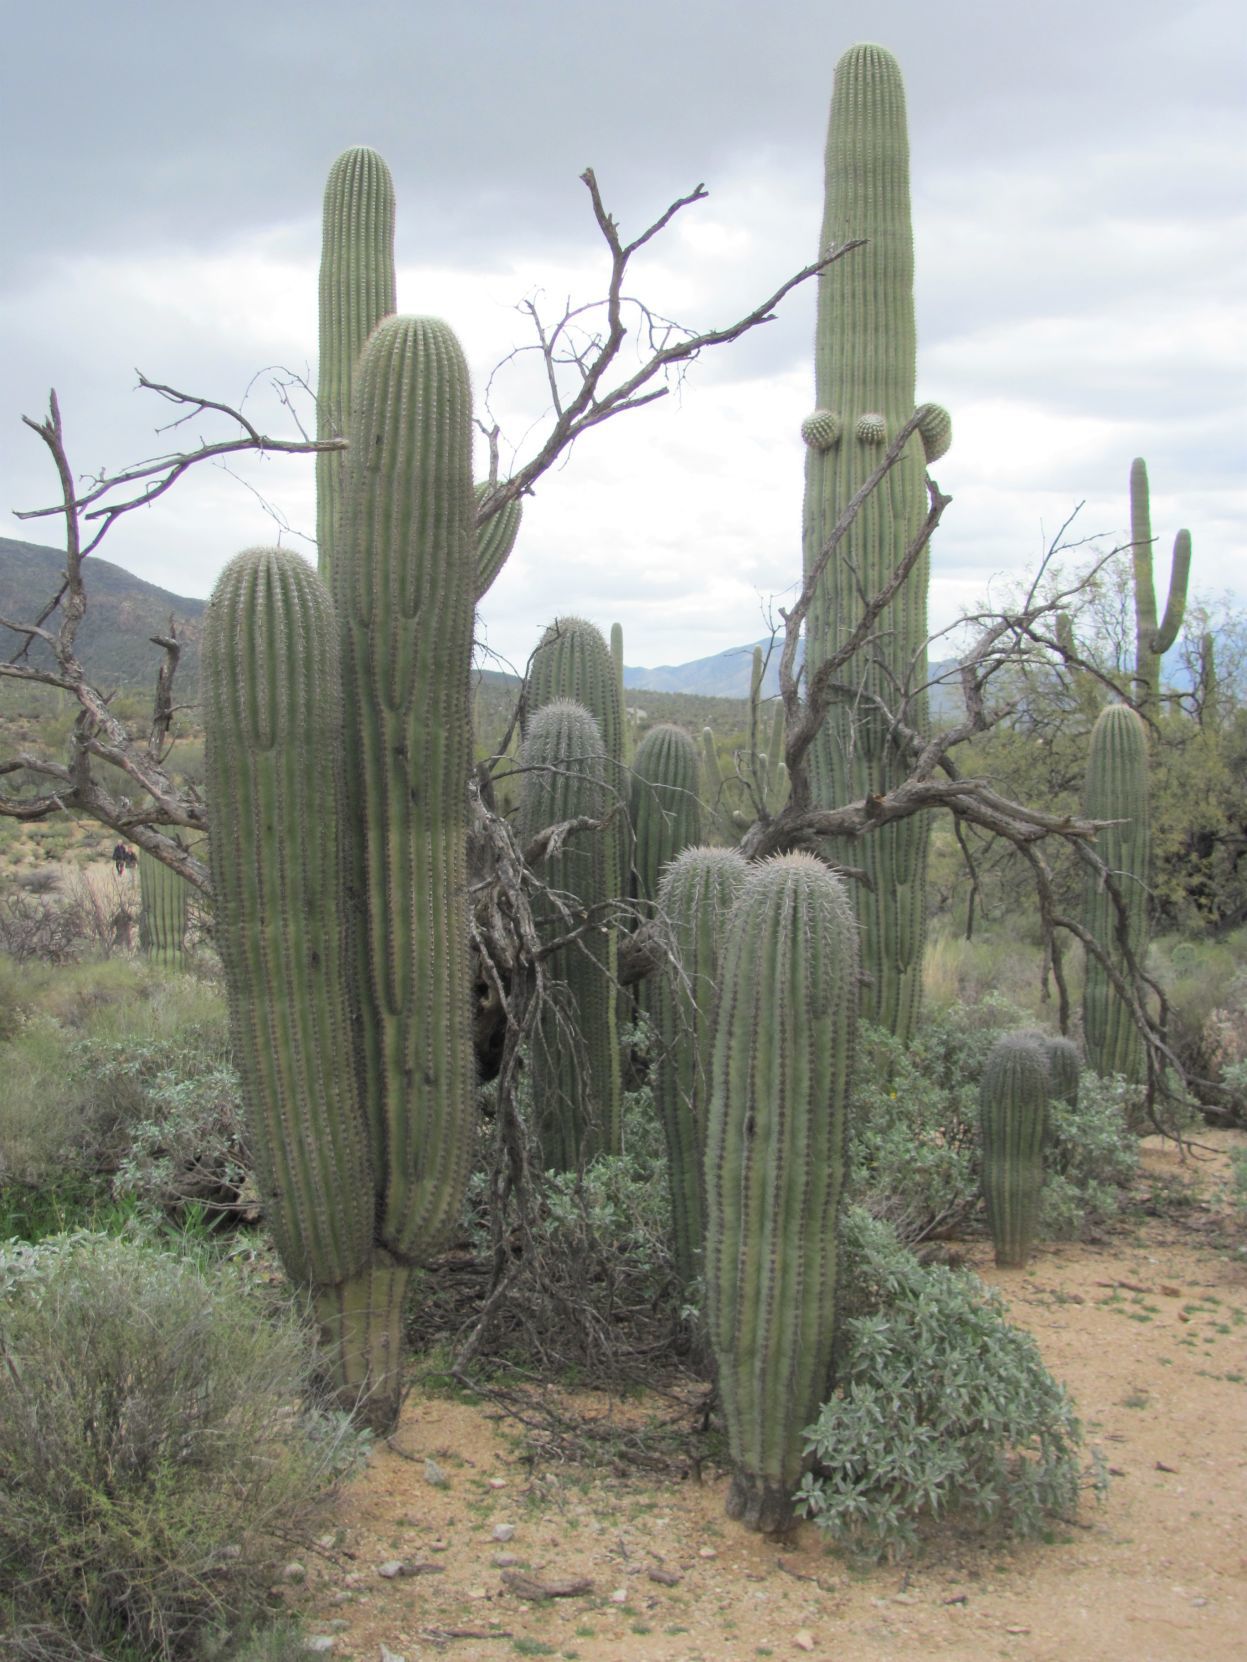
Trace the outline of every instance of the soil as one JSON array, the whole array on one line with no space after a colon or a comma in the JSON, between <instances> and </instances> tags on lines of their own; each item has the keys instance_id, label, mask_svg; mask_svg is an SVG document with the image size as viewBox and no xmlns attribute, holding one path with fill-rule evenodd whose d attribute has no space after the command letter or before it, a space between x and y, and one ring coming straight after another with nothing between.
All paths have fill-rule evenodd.
<instances>
[{"instance_id":1,"label":"soil","mask_svg":"<svg viewBox=\"0 0 1247 1662\"><path fill-rule=\"evenodd\" d=\"M1148 1142L1132 1221L1101 1242L1042 1246L1024 1272L996 1271L988 1242L976 1238L957 1245L966 1269L1005 1294L1013 1320L1033 1334L1051 1371L1067 1385L1111 1477L1106 1498L1085 1497L1079 1519L1056 1527L1052 1540L1004 1548L942 1530L920 1560L865 1569L835 1552L809 1523L783 1543L750 1535L724 1517L725 1473L705 1467L681 1481L639 1471L630 1461L576 1465L495 1404L413 1391L396 1434L340 1497L336 1531L286 1577L281 1596L304 1616L312 1641L335 1658L452 1657L461 1662L526 1655L608 1662L731 1662L766 1656L881 1662L910 1658L1082 1662L1238 1662L1247 1651L1247 1232L1229 1213L1226 1149L1247 1144L1247 1133L1201 1135L1204 1149L1184 1158L1171 1143ZM698 1403L578 1397L574 1405L623 1437L649 1416L692 1426Z\"/></svg>"}]
</instances>

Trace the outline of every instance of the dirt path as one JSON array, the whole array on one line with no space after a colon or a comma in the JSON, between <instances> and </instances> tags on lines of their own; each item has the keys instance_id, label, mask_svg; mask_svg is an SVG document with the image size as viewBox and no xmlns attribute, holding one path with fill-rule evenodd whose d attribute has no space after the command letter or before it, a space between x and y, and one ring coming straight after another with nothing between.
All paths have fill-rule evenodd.
<instances>
[{"instance_id":1,"label":"dirt path","mask_svg":"<svg viewBox=\"0 0 1247 1662\"><path fill-rule=\"evenodd\" d=\"M1237 1662L1247 1654L1247 1240L1229 1247L1216 1219L1225 1161L1184 1169L1171 1149L1146 1152L1144 1184L1160 1202L1157 1215L1101 1245L1045 1248L1022 1275L996 1272L984 1242L964 1248L969 1266L1009 1298L1013 1319L1033 1333L1050 1368L1072 1391L1088 1434L1115 1475L1102 1507L1086 1500L1079 1523L1050 1543L994 1552L950 1540L917 1566L860 1571L828 1551L809 1524L785 1547L747 1535L723 1516L723 1477L669 1484L611 1477L576 1466L522 1462L516 1428L486 1408L444 1399L410 1399L395 1442L411 1459L383 1447L344 1497L339 1536L286 1593L333 1656L385 1662L383 1648L410 1661L441 1654L466 1662L523 1655L595 1662L739 1662L752 1657L814 1657L846 1662L936 1657L956 1662L1002 1657L1022 1662ZM524 1575L546 1583L588 1581L592 1588L546 1601L525 1596ZM601 1403L600 1413L635 1420L638 1406ZM397 1562L415 1571L390 1577L377 1572ZM1170 1190L1190 1191L1197 1198L1174 1206Z\"/></svg>"}]
</instances>

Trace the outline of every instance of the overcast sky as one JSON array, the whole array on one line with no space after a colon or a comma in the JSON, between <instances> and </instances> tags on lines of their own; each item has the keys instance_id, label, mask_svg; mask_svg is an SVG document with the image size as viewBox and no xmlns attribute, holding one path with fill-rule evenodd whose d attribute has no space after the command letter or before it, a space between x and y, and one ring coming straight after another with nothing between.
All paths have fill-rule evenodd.
<instances>
[{"instance_id":1,"label":"overcast sky","mask_svg":"<svg viewBox=\"0 0 1247 1662\"><path fill-rule=\"evenodd\" d=\"M0 534L56 544L55 521L17 522L6 511L50 502L55 482L38 440L19 424L58 390L75 467L115 468L169 446L152 431L166 415L134 387L134 371L233 403L267 364L314 375L320 201L329 164L349 144L370 143L388 159L398 194L399 309L443 315L457 328L481 391L494 364L527 339L516 302L535 295L553 309L600 294L605 263L579 174L590 164L627 236L700 181L710 189L638 266L633 286L660 312L702 329L732 321L814 256L822 208L822 153L834 62L855 40L876 39L896 53L908 86L920 393L952 410L955 443L934 472L954 500L933 546L932 623L941 625L1029 566L1078 502L1077 534L1126 540L1129 461L1148 458L1162 585L1174 531L1188 524L1194 537L1193 589L1247 595L1247 190L1247 87L1240 8L1226 0L1047 0L1047 4L678 0L409 3L214 0L210 6L74 0L41 7L0 0L6 47L0 74L0 210L7 240L0 281ZM705 360L674 397L592 432L527 505L522 539L483 610L482 632L495 652L520 663L557 611L623 624L629 664L676 663L758 637L768 606L800 573L801 422L813 401L813 289L790 297L776 322ZM242 546L276 540L276 526L246 482L206 468L155 507L116 526L100 553L177 593L207 595L220 566ZM310 460L281 458L238 470L298 532L315 529ZM539 387L518 370L494 383L508 440L530 447L545 415ZM257 419L274 431L282 415L256 393Z\"/></svg>"}]
</instances>

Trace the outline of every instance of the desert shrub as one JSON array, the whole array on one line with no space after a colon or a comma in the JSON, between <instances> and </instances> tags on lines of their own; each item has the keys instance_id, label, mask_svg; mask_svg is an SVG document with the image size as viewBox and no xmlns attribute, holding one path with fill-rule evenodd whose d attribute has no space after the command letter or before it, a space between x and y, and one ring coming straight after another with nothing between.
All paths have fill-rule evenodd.
<instances>
[{"instance_id":1,"label":"desert shrub","mask_svg":"<svg viewBox=\"0 0 1247 1662\"><path fill-rule=\"evenodd\" d=\"M1049 1104L1048 1137L1044 1152L1045 1178L1040 1207L1040 1235L1049 1239L1087 1239L1119 1215L1138 1168L1138 1142L1129 1127L1129 1110L1134 1098L1133 1088L1120 1078L1106 1080L1085 1070L1080 1081L1076 1107L1054 1100Z\"/></svg>"},{"instance_id":2,"label":"desert shrub","mask_svg":"<svg viewBox=\"0 0 1247 1662\"><path fill-rule=\"evenodd\" d=\"M336 1477L348 1468L362 1447L342 1417L319 1409L311 1392L313 1349L309 1329L292 1311L261 1307L226 1268L207 1276L193 1263L136 1241L80 1234L0 1251L0 1627L8 1635L0 1647L11 1657L74 1657L84 1651L163 1659L188 1655L204 1634L241 1630L260 1607L278 1565ZM61 1635L61 1649L49 1648L48 1634Z\"/></svg>"},{"instance_id":3,"label":"desert shrub","mask_svg":"<svg viewBox=\"0 0 1247 1662\"><path fill-rule=\"evenodd\" d=\"M1247 932L1241 929L1214 939L1166 937L1152 943L1150 965L1163 987L1170 1006L1170 1039L1184 1070L1195 1079L1215 1079L1222 1068L1247 1059Z\"/></svg>"},{"instance_id":4,"label":"desert shrub","mask_svg":"<svg viewBox=\"0 0 1247 1662\"><path fill-rule=\"evenodd\" d=\"M815 1463L798 1492L799 1509L838 1542L868 1557L896 1556L919 1545L923 1524L945 1516L991 1528L993 1538L1035 1535L1076 1508L1080 1482L1081 1429L1064 1389L1047 1372L1031 1337L1006 1323L1002 1301L964 1275L943 1268L924 1269L885 1225L855 1207L844 1218L845 1285L851 1299L838 1344L837 1389L806 1436Z\"/></svg>"}]
</instances>

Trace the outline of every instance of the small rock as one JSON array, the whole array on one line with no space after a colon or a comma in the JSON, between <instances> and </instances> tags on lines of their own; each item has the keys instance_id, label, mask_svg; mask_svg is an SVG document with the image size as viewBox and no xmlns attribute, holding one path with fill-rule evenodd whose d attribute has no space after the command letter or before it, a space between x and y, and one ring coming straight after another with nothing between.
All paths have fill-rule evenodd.
<instances>
[{"instance_id":1,"label":"small rock","mask_svg":"<svg viewBox=\"0 0 1247 1662\"><path fill-rule=\"evenodd\" d=\"M330 1533L319 1537L316 1544L322 1549L327 1551L331 1550L338 1545L338 1539L336 1533Z\"/></svg>"},{"instance_id":2,"label":"small rock","mask_svg":"<svg viewBox=\"0 0 1247 1662\"><path fill-rule=\"evenodd\" d=\"M627 1602L628 1594L626 1588L616 1588L610 1595L611 1601L618 1604L622 1604Z\"/></svg>"},{"instance_id":3,"label":"small rock","mask_svg":"<svg viewBox=\"0 0 1247 1662\"><path fill-rule=\"evenodd\" d=\"M394 1579L402 1576L405 1572L404 1562L399 1560L391 1560L377 1566L377 1574L388 1579Z\"/></svg>"},{"instance_id":4,"label":"small rock","mask_svg":"<svg viewBox=\"0 0 1247 1662\"><path fill-rule=\"evenodd\" d=\"M713 1559L718 1556L717 1549L707 1546L699 1549L699 1557L706 1559Z\"/></svg>"},{"instance_id":5,"label":"small rock","mask_svg":"<svg viewBox=\"0 0 1247 1662\"><path fill-rule=\"evenodd\" d=\"M654 1567L647 1572L650 1580L660 1585L671 1587L678 1586L682 1578L678 1573L661 1567Z\"/></svg>"},{"instance_id":6,"label":"small rock","mask_svg":"<svg viewBox=\"0 0 1247 1662\"><path fill-rule=\"evenodd\" d=\"M794 1634L793 1643L795 1647L807 1652L812 1652L815 1647L814 1637L808 1630L803 1629Z\"/></svg>"},{"instance_id":7,"label":"small rock","mask_svg":"<svg viewBox=\"0 0 1247 1662\"><path fill-rule=\"evenodd\" d=\"M507 1487L506 1479L496 1476L488 1479L488 1486L492 1489L498 1490Z\"/></svg>"},{"instance_id":8,"label":"small rock","mask_svg":"<svg viewBox=\"0 0 1247 1662\"><path fill-rule=\"evenodd\" d=\"M1190 1600L1193 1607L1202 1608L1208 1606L1209 1600L1204 1597L1195 1597Z\"/></svg>"},{"instance_id":9,"label":"small rock","mask_svg":"<svg viewBox=\"0 0 1247 1662\"><path fill-rule=\"evenodd\" d=\"M406 1662L405 1655L391 1651L383 1642L379 1647L379 1662Z\"/></svg>"},{"instance_id":10,"label":"small rock","mask_svg":"<svg viewBox=\"0 0 1247 1662\"><path fill-rule=\"evenodd\" d=\"M291 1583L302 1583L306 1578L306 1568L304 1564L298 1561L291 1561L284 1566L282 1573L282 1580Z\"/></svg>"},{"instance_id":11,"label":"small rock","mask_svg":"<svg viewBox=\"0 0 1247 1662\"><path fill-rule=\"evenodd\" d=\"M326 1635L319 1635L306 1638L302 1648L309 1653L324 1654L331 1652L334 1648L336 1641L333 1637Z\"/></svg>"},{"instance_id":12,"label":"small rock","mask_svg":"<svg viewBox=\"0 0 1247 1662\"><path fill-rule=\"evenodd\" d=\"M491 1532L491 1539L500 1542L508 1542L514 1537L516 1525L508 1523L496 1523Z\"/></svg>"},{"instance_id":13,"label":"small rock","mask_svg":"<svg viewBox=\"0 0 1247 1662\"><path fill-rule=\"evenodd\" d=\"M428 1550L434 1552L445 1552L449 1550L449 1543L443 1539L439 1539L428 1543Z\"/></svg>"},{"instance_id":14,"label":"small rock","mask_svg":"<svg viewBox=\"0 0 1247 1662\"><path fill-rule=\"evenodd\" d=\"M442 1488L449 1487L449 1480L446 1474L434 1459L430 1457L425 1461L424 1475L425 1481L432 1486Z\"/></svg>"},{"instance_id":15,"label":"small rock","mask_svg":"<svg viewBox=\"0 0 1247 1662\"><path fill-rule=\"evenodd\" d=\"M472 1600L477 1601L483 1600L489 1596L486 1588L482 1586L478 1586L468 1590L467 1597Z\"/></svg>"},{"instance_id":16,"label":"small rock","mask_svg":"<svg viewBox=\"0 0 1247 1662\"><path fill-rule=\"evenodd\" d=\"M501 1568L511 1568L519 1564L520 1560L515 1554L505 1553L495 1554L492 1560L494 1567Z\"/></svg>"}]
</instances>

